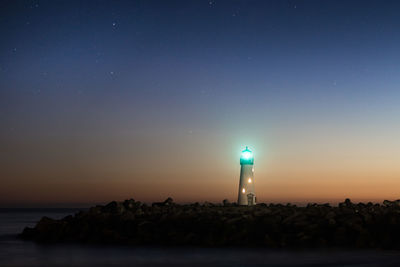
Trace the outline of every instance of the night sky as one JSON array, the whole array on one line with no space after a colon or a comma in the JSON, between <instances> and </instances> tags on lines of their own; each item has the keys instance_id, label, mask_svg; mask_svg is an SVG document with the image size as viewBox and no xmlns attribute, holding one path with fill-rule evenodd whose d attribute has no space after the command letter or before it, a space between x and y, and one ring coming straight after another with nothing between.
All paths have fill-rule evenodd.
<instances>
[{"instance_id":1,"label":"night sky","mask_svg":"<svg viewBox=\"0 0 400 267\"><path fill-rule=\"evenodd\" d=\"M80 203L98 203L129 198L150 202L172 197L178 202L236 200L239 180L239 152L247 145L255 152L255 186L259 202L336 202L347 197L357 201L377 201L400 198L400 1L5 1L0 3L0 206L69 205Z\"/></svg>"}]
</instances>

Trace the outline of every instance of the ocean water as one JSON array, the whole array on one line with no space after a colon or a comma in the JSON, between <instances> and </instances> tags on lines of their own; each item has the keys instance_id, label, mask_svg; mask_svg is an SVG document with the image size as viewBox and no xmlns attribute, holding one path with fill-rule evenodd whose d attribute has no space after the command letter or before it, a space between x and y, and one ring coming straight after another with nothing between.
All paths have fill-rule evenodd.
<instances>
[{"instance_id":1,"label":"ocean water","mask_svg":"<svg viewBox=\"0 0 400 267\"><path fill-rule=\"evenodd\" d=\"M127 266L189 266L193 267L202 266L400 266L400 251L364 250L310 250L298 251L240 248L200 248L184 247L178 248L170 247L134 247L112 246L64 245L40 245L33 242L20 240L15 237L27 226L33 226L43 216L54 218L60 218L78 211L73 209L0 209L0 266Z\"/></svg>"}]
</instances>

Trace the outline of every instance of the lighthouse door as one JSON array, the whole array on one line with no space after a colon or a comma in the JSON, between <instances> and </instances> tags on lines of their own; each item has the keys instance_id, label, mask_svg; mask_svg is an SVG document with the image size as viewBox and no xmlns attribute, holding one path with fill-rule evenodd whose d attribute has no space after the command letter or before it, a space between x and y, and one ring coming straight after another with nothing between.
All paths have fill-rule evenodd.
<instances>
[{"instance_id":1,"label":"lighthouse door","mask_svg":"<svg viewBox=\"0 0 400 267\"><path fill-rule=\"evenodd\" d=\"M248 200L248 204L249 206L254 205L254 194L251 193L247 195Z\"/></svg>"}]
</instances>

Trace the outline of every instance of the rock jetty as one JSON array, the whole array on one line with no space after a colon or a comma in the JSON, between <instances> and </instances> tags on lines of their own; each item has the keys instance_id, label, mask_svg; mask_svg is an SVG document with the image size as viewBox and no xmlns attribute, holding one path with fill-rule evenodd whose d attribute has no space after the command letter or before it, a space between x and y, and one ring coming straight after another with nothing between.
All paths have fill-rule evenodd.
<instances>
[{"instance_id":1,"label":"rock jetty","mask_svg":"<svg viewBox=\"0 0 400 267\"><path fill-rule=\"evenodd\" d=\"M289 204L258 204L254 206L238 206L225 200L220 204L214 204L207 202L201 204L197 203L181 205L175 203L169 197L166 201L148 205L132 199L121 202L112 202L104 206L95 206L86 211L82 211L59 220L43 217L34 228L25 228L20 237L26 239L44 243L61 242L142 245L166 245L221 246L260 246L274 248L351 247L356 248L373 248L400 249L400 200L394 201L385 200L383 204L363 203L354 204L348 199L334 207L327 204L309 204L303 207Z\"/></svg>"}]
</instances>

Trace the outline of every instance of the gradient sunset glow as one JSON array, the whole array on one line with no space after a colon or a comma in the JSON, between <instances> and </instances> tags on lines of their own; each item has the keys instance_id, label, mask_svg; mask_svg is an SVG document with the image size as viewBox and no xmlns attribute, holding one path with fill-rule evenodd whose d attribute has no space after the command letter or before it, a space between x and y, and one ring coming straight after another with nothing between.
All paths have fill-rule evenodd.
<instances>
[{"instance_id":1,"label":"gradient sunset glow","mask_svg":"<svg viewBox=\"0 0 400 267\"><path fill-rule=\"evenodd\" d=\"M258 202L338 202L348 197L355 201L377 201L400 198L400 17L398 13L400 1L286 1L166 1L100 2L95 6L89 2L51 1L3 1L0 5L0 120L2 128L0 135L0 206L52 205L78 203L98 203L129 198L147 202L160 201L170 196L179 202L236 200L240 166L240 154L246 145L254 151L255 181Z\"/></svg>"}]
</instances>

